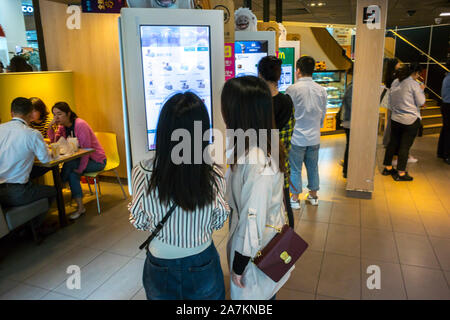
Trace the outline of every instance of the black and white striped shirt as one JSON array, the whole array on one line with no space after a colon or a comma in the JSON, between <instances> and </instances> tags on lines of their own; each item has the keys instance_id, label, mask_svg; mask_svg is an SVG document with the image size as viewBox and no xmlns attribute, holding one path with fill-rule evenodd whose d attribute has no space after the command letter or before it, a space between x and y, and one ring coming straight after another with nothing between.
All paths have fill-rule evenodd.
<instances>
[{"instance_id":1,"label":"black and white striped shirt","mask_svg":"<svg viewBox=\"0 0 450 320\"><path fill-rule=\"evenodd\" d=\"M222 173L219 168L215 167L215 171L218 173L216 193L216 198L214 202L201 209L197 209L192 212L188 212L177 206L171 216L156 237L156 238L164 243L181 248L193 248L201 245L211 240L213 231L221 228L228 217L230 209L224 197L226 190L226 184ZM132 180L133 200L129 205L130 217L130 221L137 229L144 230L154 230L157 224L161 221L171 207L160 203L158 196L156 191L149 193L149 187L151 175L152 161L143 161L132 170Z\"/></svg>"}]
</instances>

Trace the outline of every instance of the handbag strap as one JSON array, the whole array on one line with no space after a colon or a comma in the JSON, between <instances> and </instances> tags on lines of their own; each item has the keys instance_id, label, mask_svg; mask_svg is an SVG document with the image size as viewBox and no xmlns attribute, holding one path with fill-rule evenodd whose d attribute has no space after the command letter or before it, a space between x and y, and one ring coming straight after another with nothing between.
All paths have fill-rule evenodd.
<instances>
[{"instance_id":1,"label":"handbag strap","mask_svg":"<svg viewBox=\"0 0 450 320\"><path fill-rule=\"evenodd\" d=\"M139 247L140 251L141 250L145 247L148 252L149 245L150 243L153 239L159 232L163 227L166 222L169 218L175 209L176 208L176 204L173 204L167 213L159 223L150 235L146 240L146 241L142 243Z\"/></svg>"}]
</instances>

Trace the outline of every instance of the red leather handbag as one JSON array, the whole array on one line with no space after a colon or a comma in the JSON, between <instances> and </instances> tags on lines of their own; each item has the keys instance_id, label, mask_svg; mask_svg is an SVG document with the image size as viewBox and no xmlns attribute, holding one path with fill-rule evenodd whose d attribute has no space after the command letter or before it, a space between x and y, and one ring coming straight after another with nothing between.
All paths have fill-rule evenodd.
<instances>
[{"instance_id":1,"label":"red leather handbag","mask_svg":"<svg viewBox=\"0 0 450 320\"><path fill-rule=\"evenodd\" d=\"M255 265L269 277L274 281L277 282L286 274L305 251L309 245L288 225L285 225L280 229L275 228L278 232L266 246L256 254L256 255L252 260Z\"/></svg>"}]
</instances>

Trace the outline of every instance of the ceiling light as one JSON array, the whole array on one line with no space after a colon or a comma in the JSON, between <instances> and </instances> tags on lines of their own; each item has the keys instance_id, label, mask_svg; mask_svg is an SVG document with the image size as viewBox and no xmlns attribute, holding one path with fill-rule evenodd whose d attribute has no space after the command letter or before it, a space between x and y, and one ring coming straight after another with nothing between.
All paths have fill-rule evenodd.
<instances>
[{"instance_id":1,"label":"ceiling light","mask_svg":"<svg viewBox=\"0 0 450 320\"><path fill-rule=\"evenodd\" d=\"M441 16L450 16L450 12L444 12L439 15Z\"/></svg>"}]
</instances>

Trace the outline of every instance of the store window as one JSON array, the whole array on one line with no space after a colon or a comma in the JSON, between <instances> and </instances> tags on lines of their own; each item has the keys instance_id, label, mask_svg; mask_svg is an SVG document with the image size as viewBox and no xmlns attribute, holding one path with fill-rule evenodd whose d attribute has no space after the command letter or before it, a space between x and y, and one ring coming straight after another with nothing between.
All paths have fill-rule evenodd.
<instances>
[{"instance_id":1,"label":"store window","mask_svg":"<svg viewBox=\"0 0 450 320\"><path fill-rule=\"evenodd\" d=\"M0 61L5 67L9 65L11 59L15 56L22 56L33 69L33 71L41 71L41 66L39 52L39 48L36 29L33 2L32 0L11 0L3 1L0 1Z\"/></svg>"}]
</instances>

